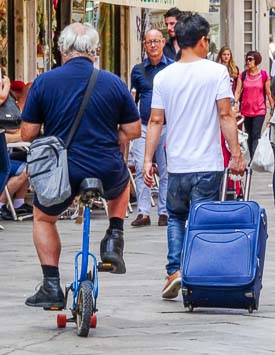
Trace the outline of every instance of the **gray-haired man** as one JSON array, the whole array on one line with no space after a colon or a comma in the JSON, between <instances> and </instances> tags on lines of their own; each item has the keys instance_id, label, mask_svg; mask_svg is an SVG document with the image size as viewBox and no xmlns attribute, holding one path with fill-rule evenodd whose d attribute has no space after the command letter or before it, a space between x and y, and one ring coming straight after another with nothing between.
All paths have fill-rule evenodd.
<instances>
[{"instance_id":1,"label":"gray-haired man","mask_svg":"<svg viewBox=\"0 0 275 355\"><path fill-rule=\"evenodd\" d=\"M95 177L102 180L105 196L109 201L108 206L110 223L100 247L101 259L105 262L112 262L116 273L126 273L123 257L123 222L127 207L129 195L129 175L118 145L140 136L141 130L139 115L132 98L125 85L117 76L102 70L99 74L93 92L79 126L68 151L68 160L70 180L72 195L64 203L47 208L39 203L35 195L34 202L34 226L33 233L35 246L41 263L44 279L43 284L37 292L26 300L26 305L47 308L56 307L63 308L64 296L60 286L58 265L61 249L61 245L56 225L59 215L70 205L77 193L82 180L87 177ZM93 70L93 59L98 41L98 34L92 26L88 24L75 23L68 26L62 31L59 41L59 45L64 64L60 67L39 76L34 82L30 90L22 115L23 122L22 129L22 138L30 142L39 135L43 123L45 136L55 135L66 141L70 129L79 107L90 76Z\"/></svg>"}]
</instances>

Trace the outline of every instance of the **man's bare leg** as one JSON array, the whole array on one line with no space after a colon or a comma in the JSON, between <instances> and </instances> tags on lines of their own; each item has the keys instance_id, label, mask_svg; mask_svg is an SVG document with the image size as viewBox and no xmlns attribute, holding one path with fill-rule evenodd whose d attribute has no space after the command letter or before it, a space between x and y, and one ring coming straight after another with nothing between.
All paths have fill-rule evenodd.
<instances>
[{"instance_id":1,"label":"man's bare leg","mask_svg":"<svg viewBox=\"0 0 275 355\"><path fill-rule=\"evenodd\" d=\"M47 309L52 307L63 308L64 304L64 295L60 286L59 271L58 267L61 250L61 244L58 232L56 227L56 223L58 219L58 216L49 216L34 206L34 216L33 239L43 272L44 279L43 280L43 284L35 294L27 299L25 303L30 306L38 307L42 307Z\"/></svg>"},{"instance_id":2,"label":"man's bare leg","mask_svg":"<svg viewBox=\"0 0 275 355\"><path fill-rule=\"evenodd\" d=\"M41 265L50 265L58 267L61 250L61 244L59 236L56 225L57 219L58 221L58 216L51 216L47 215L36 207L34 207L34 213L33 238L34 242Z\"/></svg>"},{"instance_id":3,"label":"man's bare leg","mask_svg":"<svg viewBox=\"0 0 275 355\"><path fill-rule=\"evenodd\" d=\"M126 272L125 264L123 258L123 250L124 246L123 233L123 224L126 213L129 200L130 186L129 182L124 190L116 199L108 201L108 207L110 222L109 228L107 230L105 236L101 242L100 247L100 252L101 258L104 263L110 263L114 266L113 273L121 274Z\"/></svg>"},{"instance_id":4,"label":"man's bare leg","mask_svg":"<svg viewBox=\"0 0 275 355\"><path fill-rule=\"evenodd\" d=\"M108 208L109 218L117 217L123 219L125 218L129 200L130 194L130 182L129 182L125 189L116 199L108 201Z\"/></svg>"}]
</instances>

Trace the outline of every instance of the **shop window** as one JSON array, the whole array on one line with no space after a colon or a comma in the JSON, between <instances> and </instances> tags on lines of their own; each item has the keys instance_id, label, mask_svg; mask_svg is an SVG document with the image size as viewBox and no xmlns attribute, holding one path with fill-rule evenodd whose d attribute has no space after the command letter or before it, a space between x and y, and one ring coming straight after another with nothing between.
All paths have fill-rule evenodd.
<instances>
[{"instance_id":1,"label":"shop window","mask_svg":"<svg viewBox=\"0 0 275 355\"><path fill-rule=\"evenodd\" d=\"M36 20L37 26L36 30L37 46L37 73L40 74L50 69L51 68L50 49L50 35L51 31L49 27L50 23L49 24L50 14L50 6L48 1L36 0Z\"/></svg>"}]
</instances>

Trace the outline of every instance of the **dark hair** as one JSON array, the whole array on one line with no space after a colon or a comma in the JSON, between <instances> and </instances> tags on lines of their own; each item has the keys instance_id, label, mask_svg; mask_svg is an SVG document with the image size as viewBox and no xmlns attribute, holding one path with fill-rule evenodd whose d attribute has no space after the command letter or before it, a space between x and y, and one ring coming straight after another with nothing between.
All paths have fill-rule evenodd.
<instances>
[{"instance_id":1,"label":"dark hair","mask_svg":"<svg viewBox=\"0 0 275 355\"><path fill-rule=\"evenodd\" d=\"M246 53L246 58L245 58L247 62L247 58L249 57L253 57L255 60L255 64L258 65L262 62L262 58L261 54L257 51L250 51Z\"/></svg>"},{"instance_id":2,"label":"dark hair","mask_svg":"<svg viewBox=\"0 0 275 355\"><path fill-rule=\"evenodd\" d=\"M197 14L189 16L182 18L176 23L175 28L176 39L180 48L195 47L198 42L203 36L207 36L210 30L210 26L207 20L201 16Z\"/></svg>"},{"instance_id":3,"label":"dark hair","mask_svg":"<svg viewBox=\"0 0 275 355\"><path fill-rule=\"evenodd\" d=\"M178 20L181 17L182 13L177 7L172 7L174 8L170 8L164 15L163 14L164 18L170 17L174 17Z\"/></svg>"}]
</instances>

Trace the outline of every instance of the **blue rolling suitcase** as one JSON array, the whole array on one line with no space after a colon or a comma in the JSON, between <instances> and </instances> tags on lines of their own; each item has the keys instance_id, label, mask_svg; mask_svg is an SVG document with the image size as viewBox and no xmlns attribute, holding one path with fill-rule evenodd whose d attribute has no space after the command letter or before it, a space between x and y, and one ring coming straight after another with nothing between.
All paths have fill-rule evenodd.
<instances>
[{"instance_id":1,"label":"blue rolling suitcase","mask_svg":"<svg viewBox=\"0 0 275 355\"><path fill-rule=\"evenodd\" d=\"M245 201L199 202L191 206L183 250L182 271L182 290L184 306L191 311L196 307L230 308L243 309L248 309L249 313L258 308L263 273L267 234L267 222L265 210L261 208L255 201L247 201L249 193L251 174L251 170L248 168L246 178ZM224 200L226 182L224 182L222 195ZM228 170L223 179L227 182Z\"/></svg>"}]
</instances>

